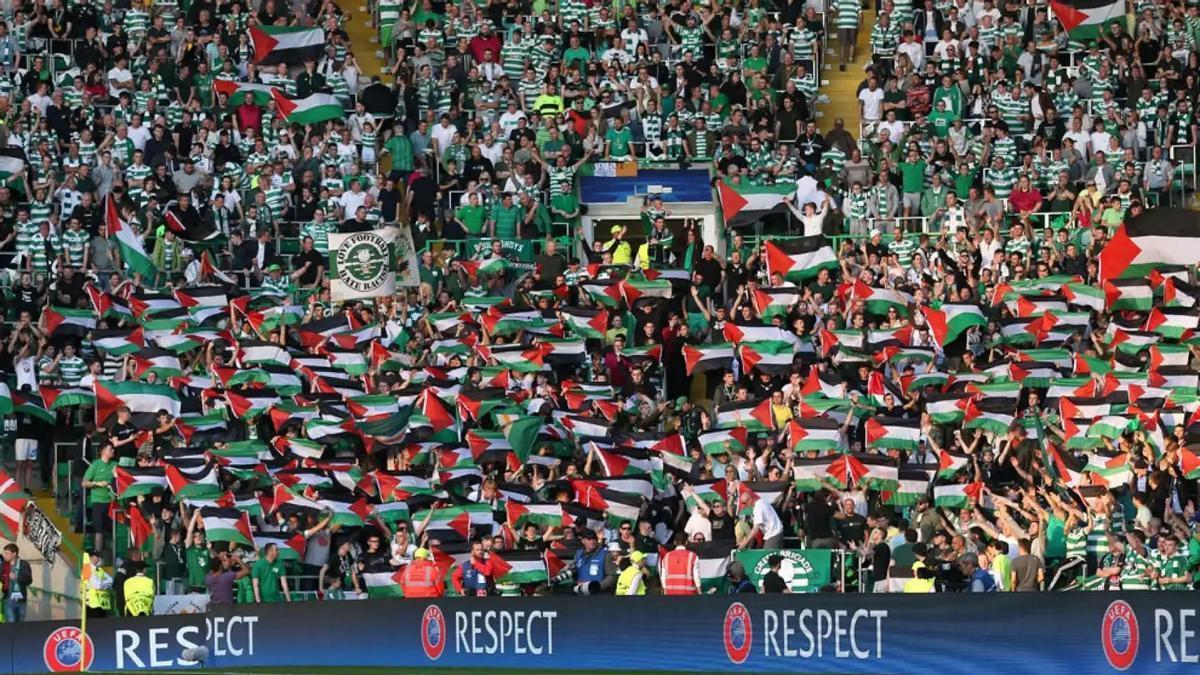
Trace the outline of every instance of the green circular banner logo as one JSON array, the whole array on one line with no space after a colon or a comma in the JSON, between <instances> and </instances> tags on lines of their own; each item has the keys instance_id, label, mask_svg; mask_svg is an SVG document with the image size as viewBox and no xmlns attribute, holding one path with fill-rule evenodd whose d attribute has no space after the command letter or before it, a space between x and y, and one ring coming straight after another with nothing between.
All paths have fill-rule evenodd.
<instances>
[{"instance_id":1,"label":"green circular banner logo","mask_svg":"<svg viewBox=\"0 0 1200 675\"><path fill-rule=\"evenodd\" d=\"M389 273L388 264L390 257L389 244L384 238L373 232L363 232L354 234L343 240L336 253L337 274L340 281L348 287L359 293L367 293L384 286Z\"/></svg>"}]
</instances>

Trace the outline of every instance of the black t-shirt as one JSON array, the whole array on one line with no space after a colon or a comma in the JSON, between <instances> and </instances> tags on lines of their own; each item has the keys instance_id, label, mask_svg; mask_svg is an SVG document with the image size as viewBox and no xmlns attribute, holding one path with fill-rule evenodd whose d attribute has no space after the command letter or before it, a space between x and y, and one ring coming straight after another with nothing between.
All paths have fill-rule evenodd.
<instances>
[{"instance_id":1,"label":"black t-shirt","mask_svg":"<svg viewBox=\"0 0 1200 675\"><path fill-rule=\"evenodd\" d=\"M127 439L137 433L137 428L130 422L117 422L114 426L111 433L111 437L114 441ZM129 443L116 448L116 453L117 457L135 457L137 453L137 447L135 443Z\"/></svg>"},{"instance_id":2,"label":"black t-shirt","mask_svg":"<svg viewBox=\"0 0 1200 675\"><path fill-rule=\"evenodd\" d=\"M825 500L815 499L808 502L805 508L805 530L808 537L815 538L833 538L833 533L830 521L833 509Z\"/></svg>"},{"instance_id":3,"label":"black t-shirt","mask_svg":"<svg viewBox=\"0 0 1200 675\"><path fill-rule=\"evenodd\" d=\"M787 589L787 584L777 572L769 571L764 575L762 580L763 588L763 593L784 593Z\"/></svg>"},{"instance_id":4,"label":"black t-shirt","mask_svg":"<svg viewBox=\"0 0 1200 675\"><path fill-rule=\"evenodd\" d=\"M891 550L886 542L881 542L873 547L873 580L878 581L886 579L888 575L888 570L891 560Z\"/></svg>"},{"instance_id":5,"label":"black t-shirt","mask_svg":"<svg viewBox=\"0 0 1200 675\"><path fill-rule=\"evenodd\" d=\"M708 518L711 526L713 541L732 541L735 537L735 521L727 512L719 516L710 511Z\"/></svg>"},{"instance_id":6,"label":"black t-shirt","mask_svg":"<svg viewBox=\"0 0 1200 675\"><path fill-rule=\"evenodd\" d=\"M293 264L296 270L302 269L306 263L311 263L308 268L298 279L299 285L306 285L311 284L317 280L318 269L327 265L326 257L318 252L314 249L307 251L303 251L293 257Z\"/></svg>"},{"instance_id":7,"label":"black t-shirt","mask_svg":"<svg viewBox=\"0 0 1200 675\"><path fill-rule=\"evenodd\" d=\"M862 542L867 523L865 518L856 513L842 518L835 518L834 522L840 539L844 542Z\"/></svg>"}]
</instances>

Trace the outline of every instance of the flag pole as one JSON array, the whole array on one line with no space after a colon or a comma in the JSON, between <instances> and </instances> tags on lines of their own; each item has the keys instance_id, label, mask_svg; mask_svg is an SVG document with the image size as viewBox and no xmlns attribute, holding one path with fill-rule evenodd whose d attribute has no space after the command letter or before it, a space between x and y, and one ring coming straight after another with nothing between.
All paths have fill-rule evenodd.
<instances>
[{"instance_id":1,"label":"flag pole","mask_svg":"<svg viewBox=\"0 0 1200 675\"><path fill-rule=\"evenodd\" d=\"M91 572L87 551L81 554L80 587L80 607L81 611L80 626L81 635L79 640L81 652L79 672L86 672L88 659L87 650L88 646L87 631L87 609L86 602L87 594L90 587Z\"/></svg>"}]
</instances>

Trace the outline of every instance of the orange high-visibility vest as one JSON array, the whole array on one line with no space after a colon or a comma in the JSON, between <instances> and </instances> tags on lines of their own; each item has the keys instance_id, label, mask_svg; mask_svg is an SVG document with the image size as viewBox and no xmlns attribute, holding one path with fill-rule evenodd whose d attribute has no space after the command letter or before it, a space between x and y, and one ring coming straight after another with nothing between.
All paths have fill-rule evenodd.
<instances>
[{"instance_id":1,"label":"orange high-visibility vest","mask_svg":"<svg viewBox=\"0 0 1200 675\"><path fill-rule=\"evenodd\" d=\"M662 559L664 595L689 595L698 594L700 589L696 588L693 570L698 558L694 552L684 549L676 549L667 553Z\"/></svg>"},{"instance_id":2,"label":"orange high-visibility vest","mask_svg":"<svg viewBox=\"0 0 1200 675\"><path fill-rule=\"evenodd\" d=\"M416 598L422 598L441 597L443 590L443 582L440 569L433 563L427 560L415 560L406 566L401 577L401 586L405 597Z\"/></svg>"}]
</instances>

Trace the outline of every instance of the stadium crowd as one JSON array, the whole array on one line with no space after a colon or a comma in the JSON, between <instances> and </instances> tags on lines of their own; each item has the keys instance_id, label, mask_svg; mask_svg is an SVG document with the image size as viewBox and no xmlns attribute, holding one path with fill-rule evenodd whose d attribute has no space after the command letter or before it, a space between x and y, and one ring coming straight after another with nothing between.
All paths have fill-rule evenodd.
<instances>
[{"instance_id":1,"label":"stadium crowd","mask_svg":"<svg viewBox=\"0 0 1200 675\"><path fill-rule=\"evenodd\" d=\"M9 274L0 365L7 377L19 482L30 490L57 471L55 441L80 440L76 518L93 548L86 600L91 612L149 613L153 594L205 593L216 603L389 596L798 591L784 552L803 548L838 552L816 590L1190 589L1200 558L1197 498L1197 267L1161 264L1123 279L1101 275L1101 257L1120 227L1187 198L1196 134L1196 12L1171 3L1137 2L1131 31L1111 27L1078 45L1039 2L883 2L871 28L859 3L737 2L378 3L371 16L390 64L387 75L359 72L344 25L353 18L332 2L73 3L15 3L0 22L0 263ZM577 177L628 164L710 172L716 195L814 181L716 242L658 198L647 200L640 220L588 235ZM416 284L389 296L337 302L330 295L330 234L403 227L420 250ZM863 136L839 119L822 135L815 114L827 45L843 70L867 68L860 91ZM532 264L511 257L506 242L536 243ZM766 551L762 573L740 562L744 552ZM870 55L854 53L858 30L870 31Z\"/></svg>"}]
</instances>

